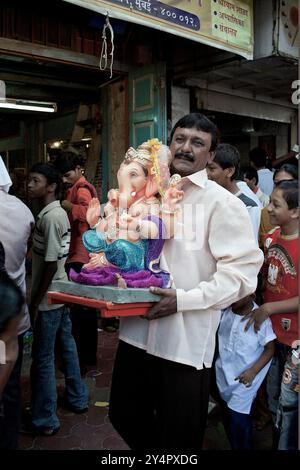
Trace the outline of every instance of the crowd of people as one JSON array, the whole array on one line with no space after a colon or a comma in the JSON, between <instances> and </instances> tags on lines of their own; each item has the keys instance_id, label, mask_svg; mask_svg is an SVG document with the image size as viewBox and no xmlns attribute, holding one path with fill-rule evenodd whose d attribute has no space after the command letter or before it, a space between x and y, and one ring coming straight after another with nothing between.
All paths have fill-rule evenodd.
<instances>
[{"instance_id":1,"label":"crowd of people","mask_svg":"<svg viewBox=\"0 0 300 470\"><path fill-rule=\"evenodd\" d=\"M213 397L221 407L223 422L232 450L252 449L252 415L257 394L265 404L273 423L273 449L297 450L298 440L299 349L298 344L298 168L287 163L274 172L266 168L266 151L257 147L249 152L249 166L242 168L239 150L230 144L218 142L218 128L200 112L183 116L175 125L170 135L170 174L182 176L177 188L185 192L181 203L184 223L196 234L194 243L182 236L165 240L160 265L171 274L172 288L150 287L151 292L162 297L143 317L121 317L119 328L119 341L114 366L109 405L109 417L113 425L132 450L201 450L207 421L209 397ZM27 206L9 193L10 178L0 156L0 288L2 303L0 318L0 339L5 346L6 360L0 360L0 449L17 449L19 431L50 437L59 431L55 370L58 364L65 375L65 389L60 405L75 413L86 413L89 405L88 391L83 376L88 366L97 360L97 312L93 309L48 304L47 295L53 281L67 279L71 268L78 273L89 258L81 237L88 228L86 216L89 203L96 195L96 190L84 177L78 156L71 151L64 151L54 164L35 164L29 172L28 197L37 203L38 213L35 219ZM24 332L33 329L32 361L30 374L31 402L21 415L21 399L20 380ZM32 254L32 287L26 302L25 261L29 247ZM199 221L187 207L201 207L203 216ZM61 198L61 184L68 190Z\"/></svg>"}]
</instances>

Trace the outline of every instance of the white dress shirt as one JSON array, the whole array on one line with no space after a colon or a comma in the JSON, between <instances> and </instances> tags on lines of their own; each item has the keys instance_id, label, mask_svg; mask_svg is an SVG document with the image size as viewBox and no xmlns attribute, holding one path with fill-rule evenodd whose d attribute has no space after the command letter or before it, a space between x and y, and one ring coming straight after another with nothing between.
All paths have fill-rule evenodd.
<instances>
[{"instance_id":1,"label":"white dress shirt","mask_svg":"<svg viewBox=\"0 0 300 470\"><path fill-rule=\"evenodd\" d=\"M263 381L271 364L271 360L267 363L255 377L250 388L234 379L240 374L251 367L259 358L263 353L265 345L276 338L272 328L272 324L269 318L262 324L260 330L256 334L253 324L246 333L244 330L246 323L241 321L243 317L233 313L231 307L222 312L220 326L218 331L219 355L216 364L216 378L219 391L222 398L227 404L229 408L240 413L249 414L258 389ZM253 309L259 308L254 302Z\"/></svg>"},{"instance_id":2,"label":"white dress shirt","mask_svg":"<svg viewBox=\"0 0 300 470\"><path fill-rule=\"evenodd\" d=\"M32 214L28 207L20 200L14 196L7 194L5 190L0 189L0 240L3 244L5 252L5 266L9 275L21 289L26 298L26 284L25 280L26 274L25 265L25 261L27 250L27 243L34 226L34 219ZM24 314L20 322L18 331L19 335L30 328L30 322L27 305L25 303L24 308Z\"/></svg>"},{"instance_id":3,"label":"white dress shirt","mask_svg":"<svg viewBox=\"0 0 300 470\"><path fill-rule=\"evenodd\" d=\"M220 310L227 307L237 300L255 291L258 273L263 261L263 255L255 241L247 209L239 199L213 181L208 181L206 169L184 178L184 197L181 203L183 219L181 228L173 239L165 241L160 266L172 274L173 286L176 290L178 313L151 321L138 317L120 318L120 339L139 348L145 349L150 354L176 362L192 366L196 368L211 367L215 346L215 336L220 318Z\"/></svg>"}]
</instances>

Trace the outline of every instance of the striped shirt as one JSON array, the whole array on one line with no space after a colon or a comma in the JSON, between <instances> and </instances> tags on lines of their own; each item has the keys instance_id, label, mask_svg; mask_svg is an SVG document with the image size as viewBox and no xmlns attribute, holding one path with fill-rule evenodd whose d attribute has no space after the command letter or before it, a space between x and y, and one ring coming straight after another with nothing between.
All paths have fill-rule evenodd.
<instances>
[{"instance_id":1,"label":"striped shirt","mask_svg":"<svg viewBox=\"0 0 300 470\"><path fill-rule=\"evenodd\" d=\"M34 298L36 290L39 286L45 267L45 262L57 262L57 270L52 280L62 280L67 279L64 265L68 255L70 242L70 225L67 214L61 206L59 201L54 201L43 208L38 215L33 237L32 258L32 298ZM39 310L43 311L48 310L56 309L62 306L57 304L49 305L47 301L47 295L45 295L39 306ZM51 291L51 283L48 290Z\"/></svg>"}]
</instances>

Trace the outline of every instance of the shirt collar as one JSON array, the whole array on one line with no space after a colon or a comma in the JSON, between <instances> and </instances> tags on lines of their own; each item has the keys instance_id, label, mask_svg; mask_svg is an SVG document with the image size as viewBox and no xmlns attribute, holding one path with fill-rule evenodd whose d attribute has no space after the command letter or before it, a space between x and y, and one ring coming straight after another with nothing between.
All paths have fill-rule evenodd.
<instances>
[{"instance_id":1,"label":"shirt collar","mask_svg":"<svg viewBox=\"0 0 300 470\"><path fill-rule=\"evenodd\" d=\"M56 200L46 205L39 213L37 217L39 219L40 219L48 212L56 208L57 207L61 207L61 205L59 200Z\"/></svg>"},{"instance_id":2,"label":"shirt collar","mask_svg":"<svg viewBox=\"0 0 300 470\"><path fill-rule=\"evenodd\" d=\"M75 184L76 185L84 183L87 181L85 177L84 176L83 174L77 181Z\"/></svg>"},{"instance_id":3,"label":"shirt collar","mask_svg":"<svg viewBox=\"0 0 300 470\"><path fill-rule=\"evenodd\" d=\"M189 182L195 184L200 187L203 188L206 186L208 178L207 175L206 168L195 173L182 178L179 184L181 188L182 187L184 186Z\"/></svg>"}]
</instances>

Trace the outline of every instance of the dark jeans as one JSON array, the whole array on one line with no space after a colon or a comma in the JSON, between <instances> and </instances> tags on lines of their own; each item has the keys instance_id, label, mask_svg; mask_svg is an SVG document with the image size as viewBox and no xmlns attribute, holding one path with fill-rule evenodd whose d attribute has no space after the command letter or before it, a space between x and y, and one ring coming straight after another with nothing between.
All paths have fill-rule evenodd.
<instances>
[{"instance_id":1,"label":"dark jeans","mask_svg":"<svg viewBox=\"0 0 300 470\"><path fill-rule=\"evenodd\" d=\"M88 391L86 385L81 379L78 357L75 343L71 332L72 326L70 321L68 308L64 306L59 308L48 311L39 311L37 317L34 330L34 338L32 348L31 380L32 394L31 410L32 414L32 423L37 427L46 427L55 428L59 427L59 420L56 413L57 405L57 396L55 370L55 359L54 354L56 337L59 342L62 361L65 377L65 396L69 404L75 408L82 409L88 407Z\"/></svg>"},{"instance_id":2,"label":"dark jeans","mask_svg":"<svg viewBox=\"0 0 300 470\"><path fill-rule=\"evenodd\" d=\"M132 450L147 450L156 449L162 451L169 449L178 450L201 450L206 425L209 395L209 389L210 369L197 370L193 367L170 361L151 355L120 340L116 356L112 380L109 413L109 417L113 425Z\"/></svg>"},{"instance_id":3,"label":"dark jeans","mask_svg":"<svg viewBox=\"0 0 300 470\"><path fill-rule=\"evenodd\" d=\"M85 366L95 364L97 360L98 327L98 315L97 310L77 305L70 305L70 315L72 323L72 333L75 340L81 369L83 373ZM75 263L68 263L64 266L68 275L71 268L79 273L83 265L82 263L77 262Z\"/></svg>"},{"instance_id":4,"label":"dark jeans","mask_svg":"<svg viewBox=\"0 0 300 470\"><path fill-rule=\"evenodd\" d=\"M296 450L298 447L298 425L299 369L299 364L293 364L291 357L291 353L292 349L288 346L277 342L275 355L273 357L271 365L267 377L267 391L268 405L272 415L274 426L274 448L280 450Z\"/></svg>"},{"instance_id":5,"label":"dark jeans","mask_svg":"<svg viewBox=\"0 0 300 470\"><path fill-rule=\"evenodd\" d=\"M237 412L228 408L227 407L227 411L229 415L230 431L230 436L229 436L232 449L235 450L252 450L252 421L250 415Z\"/></svg>"},{"instance_id":6,"label":"dark jeans","mask_svg":"<svg viewBox=\"0 0 300 470\"><path fill-rule=\"evenodd\" d=\"M23 353L23 339L24 333L18 336L19 351L17 359L8 381L4 389L2 397L2 412L0 418L0 449L5 449L16 450L18 447L18 441L21 418L21 388L20 381Z\"/></svg>"}]
</instances>

